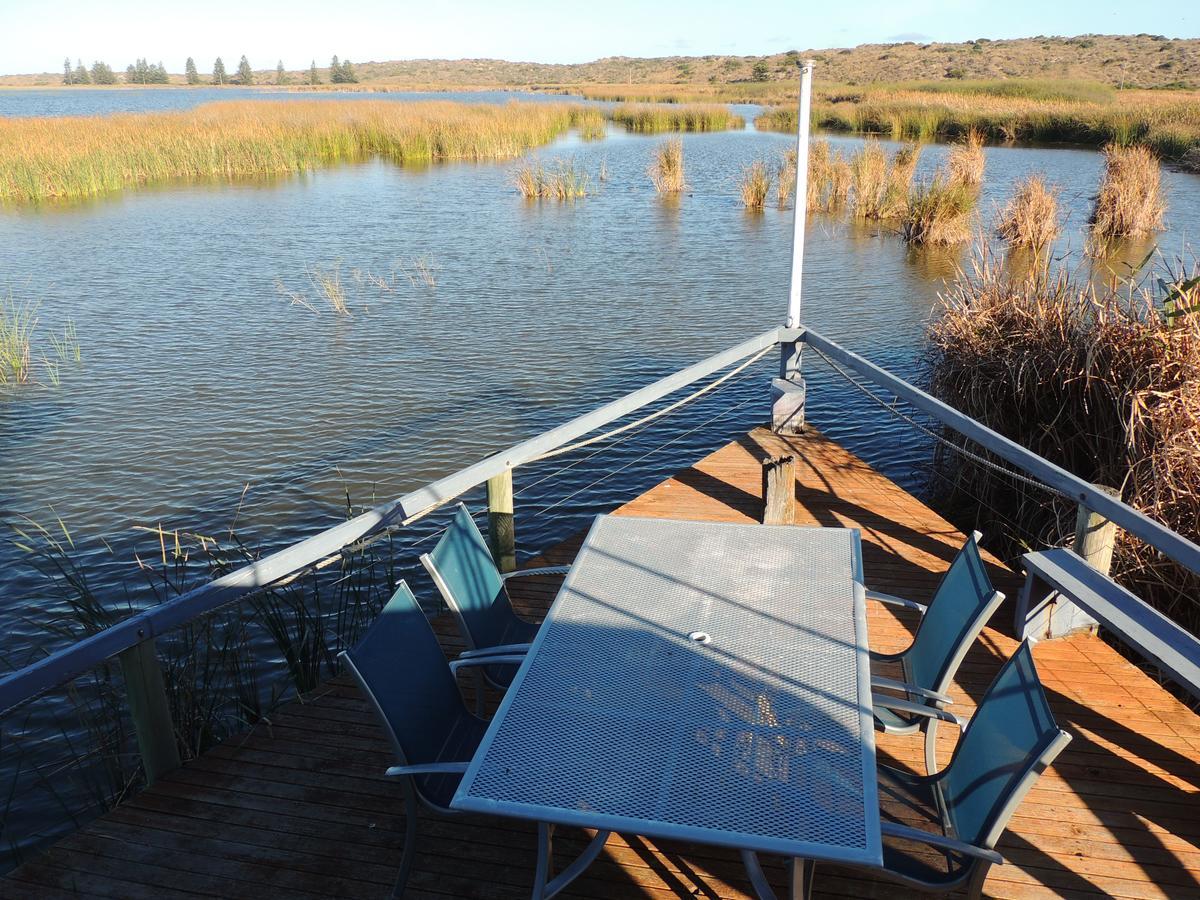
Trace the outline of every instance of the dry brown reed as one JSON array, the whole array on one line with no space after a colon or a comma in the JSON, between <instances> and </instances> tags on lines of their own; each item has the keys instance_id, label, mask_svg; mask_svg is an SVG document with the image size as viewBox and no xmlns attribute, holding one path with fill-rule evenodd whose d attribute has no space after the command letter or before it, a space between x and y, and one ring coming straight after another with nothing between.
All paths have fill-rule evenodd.
<instances>
[{"instance_id":1,"label":"dry brown reed","mask_svg":"<svg viewBox=\"0 0 1200 900\"><path fill-rule=\"evenodd\" d=\"M1196 542L1200 537L1200 311L1168 317L1161 307L1162 296L1117 283L1101 288L1044 260L1030 273L1014 279L982 243L971 265L942 297L941 310L929 332L929 363L933 392L956 408L1082 478L1118 488L1126 503ZM1075 504L1024 488L952 452L938 462L948 493L999 510L1025 533L1010 535L1013 556L1023 547L1063 544L1074 529ZM1125 535L1116 546L1114 574L1122 582L1194 633L1200 631L1200 578ZM1200 283L1181 271L1166 290Z\"/></svg>"},{"instance_id":2,"label":"dry brown reed","mask_svg":"<svg viewBox=\"0 0 1200 900\"><path fill-rule=\"evenodd\" d=\"M883 217L887 187L887 177L888 165L886 153L877 140L869 139L850 158L850 166L852 177L852 210L855 217L861 219L879 219Z\"/></svg>"},{"instance_id":3,"label":"dry brown reed","mask_svg":"<svg viewBox=\"0 0 1200 900\"><path fill-rule=\"evenodd\" d=\"M656 148L654 157L648 172L657 192L664 194L683 192L686 188L682 140L676 138L664 141Z\"/></svg>"},{"instance_id":4,"label":"dry brown reed","mask_svg":"<svg viewBox=\"0 0 1200 900\"><path fill-rule=\"evenodd\" d=\"M951 180L943 173L939 172L929 181L917 186L910 194L902 223L902 234L909 243L942 246L964 243L970 239L973 223L973 212L977 194L965 185Z\"/></svg>"},{"instance_id":5,"label":"dry brown reed","mask_svg":"<svg viewBox=\"0 0 1200 900\"><path fill-rule=\"evenodd\" d=\"M797 174L797 152L793 149L785 152L779 161L776 170L776 192L777 208L781 210L786 209L796 186ZM808 208L813 208L812 199L814 191L814 180L811 173L814 168L814 158L810 147L810 170L807 193L809 201Z\"/></svg>"},{"instance_id":6,"label":"dry brown reed","mask_svg":"<svg viewBox=\"0 0 1200 900\"><path fill-rule=\"evenodd\" d=\"M827 176L827 190L823 204L823 208L827 210L839 209L845 206L849 199L853 177L850 163L841 152L837 151L833 153L828 165Z\"/></svg>"},{"instance_id":7,"label":"dry brown reed","mask_svg":"<svg viewBox=\"0 0 1200 900\"><path fill-rule=\"evenodd\" d=\"M1146 234L1160 229L1165 211L1165 200L1162 192L1160 164L1153 152L1142 146L1124 147L1109 144L1104 150L1106 165L1105 172L1090 220L1094 242L1102 244L1115 239Z\"/></svg>"},{"instance_id":8,"label":"dry brown reed","mask_svg":"<svg viewBox=\"0 0 1200 900\"><path fill-rule=\"evenodd\" d=\"M965 139L951 146L947 159L949 179L952 183L960 184L974 190L978 189L982 184L985 169L984 138L982 132L976 128L970 128L967 132Z\"/></svg>"},{"instance_id":9,"label":"dry brown reed","mask_svg":"<svg viewBox=\"0 0 1200 900\"><path fill-rule=\"evenodd\" d=\"M585 198L590 191L590 180L586 171L576 166L573 160L557 159L549 169L541 161L531 160L523 163L515 169L512 175L512 184L526 200L551 200L564 201Z\"/></svg>"},{"instance_id":10,"label":"dry brown reed","mask_svg":"<svg viewBox=\"0 0 1200 900\"><path fill-rule=\"evenodd\" d=\"M771 176L767 164L761 160L757 160L749 165L744 167L739 185L739 191L743 204L748 209L761 211L764 207L771 188Z\"/></svg>"},{"instance_id":11,"label":"dry brown reed","mask_svg":"<svg viewBox=\"0 0 1200 900\"><path fill-rule=\"evenodd\" d=\"M1049 186L1041 175L1033 175L1020 180L1017 184L1013 195L1000 212L997 225L997 234L1012 246L1028 248L1037 250L1049 246L1057 236L1060 228L1058 209L1058 188Z\"/></svg>"}]
</instances>

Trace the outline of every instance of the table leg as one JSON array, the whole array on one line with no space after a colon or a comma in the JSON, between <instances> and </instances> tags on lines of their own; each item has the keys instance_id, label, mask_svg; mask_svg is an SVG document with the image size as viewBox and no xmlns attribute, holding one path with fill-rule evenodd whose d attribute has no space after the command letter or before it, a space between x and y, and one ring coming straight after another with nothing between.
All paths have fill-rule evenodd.
<instances>
[{"instance_id":1,"label":"table leg","mask_svg":"<svg viewBox=\"0 0 1200 900\"><path fill-rule=\"evenodd\" d=\"M791 900L808 900L812 897L815 867L814 860L794 858L790 862L789 868L790 872L790 894Z\"/></svg>"},{"instance_id":2,"label":"table leg","mask_svg":"<svg viewBox=\"0 0 1200 900\"><path fill-rule=\"evenodd\" d=\"M557 876L551 879L550 874L553 867L553 842L554 824L538 823L538 857L535 872L535 881L532 894L533 900L550 900L581 874L601 852L611 832L599 830L581 854Z\"/></svg>"}]
</instances>

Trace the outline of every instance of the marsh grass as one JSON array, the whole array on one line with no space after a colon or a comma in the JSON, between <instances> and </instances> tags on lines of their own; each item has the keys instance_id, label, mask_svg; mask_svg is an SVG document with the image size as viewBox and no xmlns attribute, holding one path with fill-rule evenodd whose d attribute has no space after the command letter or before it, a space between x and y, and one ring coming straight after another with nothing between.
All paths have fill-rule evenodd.
<instances>
[{"instance_id":1,"label":"marsh grass","mask_svg":"<svg viewBox=\"0 0 1200 900\"><path fill-rule=\"evenodd\" d=\"M781 210L788 208L791 197L796 188L798 164L797 152L793 149L785 152L778 160L775 170L776 202L777 208ZM809 184L807 191L809 202L807 207L812 208L811 198L813 193L812 182L812 171L814 167L812 161L812 150L810 146L810 171Z\"/></svg>"},{"instance_id":2,"label":"marsh grass","mask_svg":"<svg viewBox=\"0 0 1200 900\"><path fill-rule=\"evenodd\" d=\"M1011 246L1039 250L1049 246L1057 237L1060 227L1058 207L1058 189L1048 185L1041 175L1031 175L1017 182L1013 195L999 213L996 233Z\"/></svg>"},{"instance_id":3,"label":"marsh grass","mask_svg":"<svg viewBox=\"0 0 1200 900\"><path fill-rule=\"evenodd\" d=\"M983 134L978 128L970 128L964 138L951 146L946 162L949 181L966 187L978 191L983 181L986 160L983 148Z\"/></svg>"},{"instance_id":4,"label":"marsh grass","mask_svg":"<svg viewBox=\"0 0 1200 900\"><path fill-rule=\"evenodd\" d=\"M653 183L657 192L661 194L673 194L683 192L686 188L682 140L675 138L664 141L655 148L654 156L647 172Z\"/></svg>"},{"instance_id":5,"label":"marsh grass","mask_svg":"<svg viewBox=\"0 0 1200 900\"><path fill-rule=\"evenodd\" d=\"M914 144L899 148L890 158L877 140L867 140L851 158L849 164L852 195L852 209L854 217L863 220L886 220L899 219L905 215L911 183L919 157L919 149ZM827 179L833 179L832 170Z\"/></svg>"},{"instance_id":6,"label":"marsh grass","mask_svg":"<svg viewBox=\"0 0 1200 900\"><path fill-rule=\"evenodd\" d=\"M771 187L771 174L767 163L761 160L757 160L743 168L739 184L739 193L744 206L748 209L758 211L764 209Z\"/></svg>"},{"instance_id":7,"label":"marsh grass","mask_svg":"<svg viewBox=\"0 0 1200 900\"><path fill-rule=\"evenodd\" d=\"M0 117L0 201L23 202L87 197L147 183L178 179L229 179L286 175L345 160L381 157L400 164L513 158L548 142L579 123L595 123L596 111L565 104L521 103L471 105L444 101L408 103L366 100L277 102L248 100L206 104L189 111L101 117L22 118Z\"/></svg>"},{"instance_id":8,"label":"marsh grass","mask_svg":"<svg viewBox=\"0 0 1200 900\"><path fill-rule=\"evenodd\" d=\"M1105 150L1105 171L1090 219L1093 248L1101 248L1109 242L1117 239L1148 234L1161 228L1166 206L1162 190L1160 163L1151 150L1141 146L1124 147L1110 144Z\"/></svg>"},{"instance_id":9,"label":"marsh grass","mask_svg":"<svg viewBox=\"0 0 1200 900\"><path fill-rule=\"evenodd\" d=\"M970 240L973 228L974 211L977 195L970 187L950 179L945 173L938 172L929 180L917 186L910 194L902 224L902 232L905 240L912 244L942 246L960 244Z\"/></svg>"},{"instance_id":10,"label":"marsh grass","mask_svg":"<svg viewBox=\"0 0 1200 900\"><path fill-rule=\"evenodd\" d=\"M744 128L744 119L734 113L726 106L715 104L700 104L676 106L655 104L619 105L611 114L613 121L632 132L651 134L667 132L710 132Z\"/></svg>"},{"instance_id":11,"label":"marsh grass","mask_svg":"<svg viewBox=\"0 0 1200 900\"><path fill-rule=\"evenodd\" d=\"M927 359L934 393L969 416L1088 481L1118 487L1125 502L1191 540L1200 539L1200 397L1200 315L1173 316L1162 308L1173 290L1195 290L1197 272L1181 265L1156 288L1116 282L1101 286L1044 258L1030 273L1013 278L983 242L970 265L945 293L929 333ZM975 521L991 520L987 508L1003 510L1012 530L1008 555L1015 559L1027 547L1069 544L1075 516L1075 502L1028 490L954 452L939 454L937 472L950 501L956 498L977 511ZM1195 634L1200 630L1200 579L1135 539L1121 533L1114 557L1114 577Z\"/></svg>"},{"instance_id":12,"label":"marsh grass","mask_svg":"<svg viewBox=\"0 0 1200 900\"><path fill-rule=\"evenodd\" d=\"M585 198L590 191L590 178L585 170L577 166L573 160L557 159L549 169L540 160L529 160L518 166L512 174L512 184L520 195L528 200L549 200L564 201Z\"/></svg>"},{"instance_id":13,"label":"marsh grass","mask_svg":"<svg viewBox=\"0 0 1200 900\"><path fill-rule=\"evenodd\" d=\"M351 312L347 301L347 294L341 278L341 261L337 261L328 268L317 266L310 266L307 270L307 276L313 288L322 299L330 310L339 315L349 316Z\"/></svg>"},{"instance_id":14,"label":"marsh grass","mask_svg":"<svg viewBox=\"0 0 1200 900\"><path fill-rule=\"evenodd\" d=\"M38 320L36 304L16 301L10 292L0 297L0 385L4 387L25 384L30 380L32 370L31 365L33 340Z\"/></svg>"},{"instance_id":15,"label":"marsh grass","mask_svg":"<svg viewBox=\"0 0 1200 900\"><path fill-rule=\"evenodd\" d=\"M578 128L581 140L592 141L601 140L606 137L606 120L601 110L590 107L578 107L573 113L573 125Z\"/></svg>"}]
</instances>

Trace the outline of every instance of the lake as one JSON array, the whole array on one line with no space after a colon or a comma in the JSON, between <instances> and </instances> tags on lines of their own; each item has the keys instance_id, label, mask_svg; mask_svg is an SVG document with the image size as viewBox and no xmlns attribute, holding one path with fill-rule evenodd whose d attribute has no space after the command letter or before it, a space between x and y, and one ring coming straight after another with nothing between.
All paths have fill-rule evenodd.
<instances>
[{"instance_id":1,"label":"lake","mask_svg":"<svg viewBox=\"0 0 1200 900\"><path fill-rule=\"evenodd\" d=\"M514 161L401 168L379 161L333 166L298 177L259 182L160 185L80 204L0 208L0 289L38 304L43 329L75 323L82 362L62 365L60 382L0 395L0 507L6 520L67 526L92 589L116 604L154 602L133 558L159 546L136 526L216 534L231 526L253 547L279 548L344 518L347 496L355 508L390 499L779 323L786 312L792 212L746 212L737 196L738 173L755 158L782 154L792 137L746 131L682 136L689 191L673 200L657 197L645 172L660 138L613 131L601 142L569 136L533 154L545 160L569 159L592 174L594 194L574 203L524 202L510 185ZM804 321L903 376L918 379L921 338L940 288L967 251L911 250L892 230L814 214L807 230ZM767 358L719 392L573 467L593 450L516 471L518 543L525 555L585 527L591 516L633 496L764 419L774 359ZM907 488L922 491L931 454L927 439L836 379L810 353L810 419ZM1057 251L1076 255L1103 163L1099 153L1079 149L990 147L980 209L988 222L1018 177L1037 171L1059 185L1070 217ZM60 642L43 623L62 608L61 594L17 546L0 543L0 619L7 665L20 665ZM259 92L197 91L0 91L0 114L49 115L171 108L195 100ZM1169 227L1156 241L1168 258L1183 252L1200 225L1200 176L1165 172ZM345 318L296 304L294 296L322 310L313 275L336 273L353 313ZM421 597L434 597L412 553L401 561ZM944 158L944 145L924 147L918 179ZM412 529L427 550L437 518ZM1153 244L1129 248L1122 259L1140 261ZM461 100L507 101L511 94L461 96ZM859 139L834 136L835 146L851 151ZM305 94L266 94L281 101Z\"/></svg>"}]
</instances>

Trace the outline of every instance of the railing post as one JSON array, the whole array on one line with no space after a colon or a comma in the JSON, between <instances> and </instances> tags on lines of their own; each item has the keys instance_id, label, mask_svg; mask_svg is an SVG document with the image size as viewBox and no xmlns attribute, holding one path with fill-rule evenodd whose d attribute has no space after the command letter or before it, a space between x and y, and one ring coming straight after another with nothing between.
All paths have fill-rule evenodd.
<instances>
[{"instance_id":1,"label":"railing post","mask_svg":"<svg viewBox=\"0 0 1200 900\"><path fill-rule=\"evenodd\" d=\"M798 434L802 432L805 424L806 385L801 372L803 341L785 341L780 344L780 367L779 376L772 380L771 388L772 410L772 431L781 434Z\"/></svg>"},{"instance_id":2,"label":"railing post","mask_svg":"<svg viewBox=\"0 0 1200 900\"><path fill-rule=\"evenodd\" d=\"M1081 503L1077 507L1075 540L1072 549L1098 571L1106 575L1110 573L1117 528L1115 523ZM1049 638L1060 637L1083 631L1097 632L1099 624L1093 617L1060 595L1052 602L1046 618L1045 636ZM1095 487L1119 499L1119 491L1097 483Z\"/></svg>"},{"instance_id":3,"label":"railing post","mask_svg":"<svg viewBox=\"0 0 1200 900\"><path fill-rule=\"evenodd\" d=\"M127 699L148 784L152 784L162 775L178 767L181 763L160 663L156 651L156 641L152 636L118 654L125 682Z\"/></svg>"},{"instance_id":4,"label":"railing post","mask_svg":"<svg viewBox=\"0 0 1200 900\"><path fill-rule=\"evenodd\" d=\"M501 572L510 572L516 569L513 485L512 469L508 469L487 480L488 513L488 533L489 547L496 565Z\"/></svg>"},{"instance_id":5,"label":"railing post","mask_svg":"<svg viewBox=\"0 0 1200 900\"><path fill-rule=\"evenodd\" d=\"M762 464L762 482L764 502L763 524L772 525L788 525L795 524L795 483L796 461L795 456L788 456L767 458Z\"/></svg>"}]
</instances>

